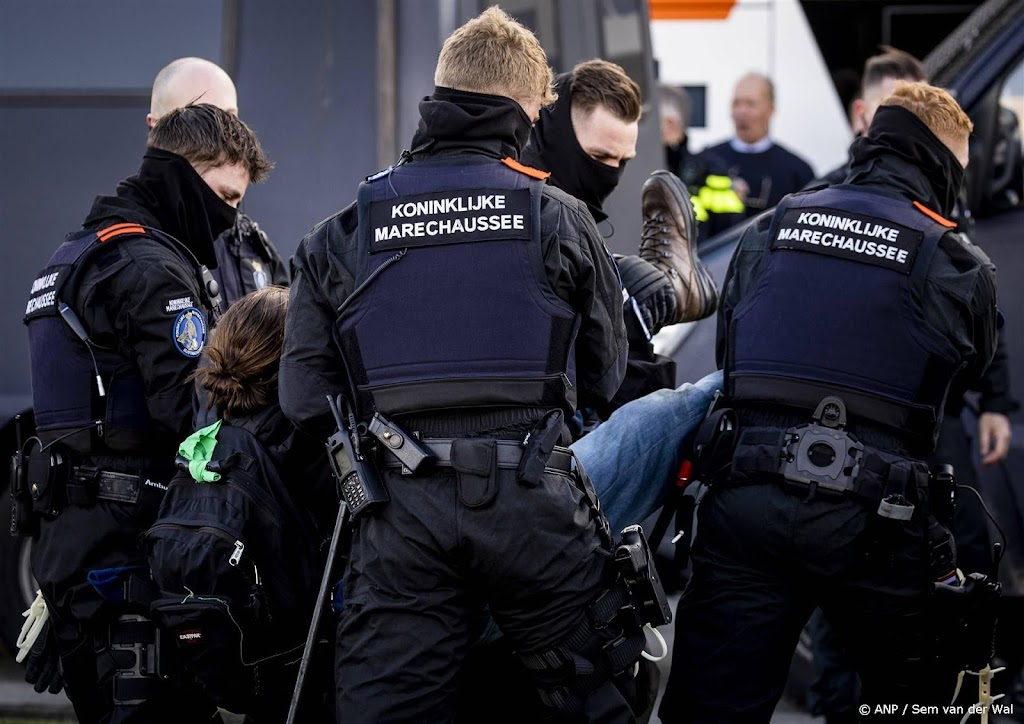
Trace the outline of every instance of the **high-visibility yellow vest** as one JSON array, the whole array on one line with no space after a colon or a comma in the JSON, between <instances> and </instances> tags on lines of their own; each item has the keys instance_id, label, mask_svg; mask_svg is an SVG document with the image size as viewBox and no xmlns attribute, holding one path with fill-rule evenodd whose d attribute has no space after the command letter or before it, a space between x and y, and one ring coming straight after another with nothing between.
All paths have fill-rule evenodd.
<instances>
[{"instance_id":1,"label":"high-visibility yellow vest","mask_svg":"<svg viewBox=\"0 0 1024 724\"><path fill-rule=\"evenodd\" d=\"M745 209L744 203L732 188L732 180L729 176L715 175L708 175L705 180L705 185L700 189L694 202L695 211L699 202L706 218L708 214L726 214L743 213Z\"/></svg>"}]
</instances>

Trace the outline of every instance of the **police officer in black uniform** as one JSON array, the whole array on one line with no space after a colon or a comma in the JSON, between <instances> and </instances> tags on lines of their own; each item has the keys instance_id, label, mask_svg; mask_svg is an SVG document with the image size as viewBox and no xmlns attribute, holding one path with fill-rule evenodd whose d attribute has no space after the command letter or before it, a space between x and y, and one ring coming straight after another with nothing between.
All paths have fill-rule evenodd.
<instances>
[{"instance_id":1,"label":"police officer in black uniform","mask_svg":"<svg viewBox=\"0 0 1024 724\"><path fill-rule=\"evenodd\" d=\"M588 479L566 448L545 446L565 437L561 420L579 401L609 399L620 383L627 361L621 293L609 256L583 203L543 184L544 174L517 161L542 104L552 101L550 72L542 49L532 34L495 7L457 29L440 52L433 94L420 103L421 122L411 151L398 166L372 176L360 188L357 202L313 229L297 252L280 375L280 394L283 411L298 425L325 434L331 425L324 396L354 387L358 421L373 424L372 414L383 415L437 458L412 475L382 444L371 454L391 500L355 518L337 633L338 717L342 722L452 721L462 659L481 632L484 603L538 682L541 697L556 717L568 720L632 721L628 699L643 637L611 569L609 532Z\"/></svg>"},{"instance_id":2,"label":"police officer in black uniform","mask_svg":"<svg viewBox=\"0 0 1024 724\"><path fill-rule=\"evenodd\" d=\"M211 267L225 309L246 294L271 284L287 286L289 279L287 266L282 260L271 240L252 218L238 210L234 224L220 235L214 243L216 261ZM151 109L146 121L150 129L167 112L194 102L210 103L237 116L238 110L237 92L230 76L219 66L203 58L185 57L173 61L161 69L154 80L151 96Z\"/></svg>"},{"instance_id":3,"label":"police officer in black uniform","mask_svg":"<svg viewBox=\"0 0 1024 724\"><path fill-rule=\"evenodd\" d=\"M38 441L28 446L27 483L31 506L41 518L31 564L51 617L34 657L59 652L67 691L80 722L174 722L207 720L216 713L200 697L174 689L172 672L158 670L157 635L146 617L145 560L137 541L152 520L173 470L177 444L191 432L192 372L215 319L206 266L214 264L213 240L234 223L235 209L251 181L261 181L271 167L252 132L233 115L210 105L194 105L168 112L150 131L147 150L137 175L120 182L114 195L97 197L80 231L69 235L34 282L26 314L30 345L34 404Z\"/></svg>"},{"instance_id":4,"label":"police officer in black uniform","mask_svg":"<svg viewBox=\"0 0 1024 724\"><path fill-rule=\"evenodd\" d=\"M660 713L664 722L768 722L780 696L799 633L816 605L822 608L851 652L863 682L862 705L924 705L949 704L956 674L936 657L936 638L947 638L956 626L935 630L933 582L951 579L950 494L920 461L934 445L944 403L957 372L968 382L981 374L996 349L995 270L982 252L965 241L947 220L963 180L971 122L946 92L922 83L900 83L878 111L867 135L854 143L852 172L846 184L788 196L771 216L764 215L743 234L728 273L721 312L718 356L726 375L726 398L710 417L696 466L712 487L701 504L690 585L680 602L672 672Z\"/></svg>"}]
</instances>

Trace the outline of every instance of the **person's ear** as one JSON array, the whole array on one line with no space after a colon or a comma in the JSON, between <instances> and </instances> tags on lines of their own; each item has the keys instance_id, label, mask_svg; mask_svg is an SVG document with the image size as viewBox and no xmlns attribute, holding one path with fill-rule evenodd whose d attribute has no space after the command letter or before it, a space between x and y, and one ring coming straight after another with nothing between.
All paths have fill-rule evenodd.
<instances>
[{"instance_id":1,"label":"person's ear","mask_svg":"<svg viewBox=\"0 0 1024 724\"><path fill-rule=\"evenodd\" d=\"M856 98L851 104L850 123L852 132L855 136L864 134L868 130L865 116L866 104L862 98Z\"/></svg>"}]
</instances>

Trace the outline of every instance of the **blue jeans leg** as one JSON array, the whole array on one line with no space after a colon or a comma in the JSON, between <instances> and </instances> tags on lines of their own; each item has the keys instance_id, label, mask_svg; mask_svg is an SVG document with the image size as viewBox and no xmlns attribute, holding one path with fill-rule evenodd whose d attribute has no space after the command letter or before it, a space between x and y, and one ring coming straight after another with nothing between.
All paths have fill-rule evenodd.
<instances>
[{"instance_id":1,"label":"blue jeans leg","mask_svg":"<svg viewBox=\"0 0 1024 724\"><path fill-rule=\"evenodd\" d=\"M571 446L591 479L604 511L614 532L645 519L663 504L668 487L681 461L681 451L704 418L716 391L721 389L723 382L722 372L716 371L694 384L687 383L674 390L659 390L631 402L616 410L607 421Z\"/></svg>"}]
</instances>

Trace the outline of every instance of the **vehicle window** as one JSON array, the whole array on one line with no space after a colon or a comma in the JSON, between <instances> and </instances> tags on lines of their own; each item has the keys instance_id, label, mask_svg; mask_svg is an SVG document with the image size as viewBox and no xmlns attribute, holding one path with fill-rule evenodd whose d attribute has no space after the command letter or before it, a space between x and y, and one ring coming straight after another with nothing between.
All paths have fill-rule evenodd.
<instances>
[{"instance_id":1,"label":"vehicle window","mask_svg":"<svg viewBox=\"0 0 1024 724\"><path fill-rule=\"evenodd\" d=\"M534 32L544 49L547 56L549 65L557 71L562 70L555 3L544 0L503 0L500 4L503 10ZM484 7L492 3L483 3Z\"/></svg>"},{"instance_id":2,"label":"vehicle window","mask_svg":"<svg viewBox=\"0 0 1024 724\"><path fill-rule=\"evenodd\" d=\"M997 211L1024 205L1024 155L1021 150L1024 145L1024 60L1006 78L1000 95L996 135L993 146L992 172L987 195L993 210Z\"/></svg>"},{"instance_id":3,"label":"vehicle window","mask_svg":"<svg viewBox=\"0 0 1024 724\"><path fill-rule=\"evenodd\" d=\"M602 58L620 65L632 79L640 85L643 99L651 97L647 87L648 75L646 71L645 42L647 35L647 21L642 2L635 0L600 0L598 4L601 20Z\"/></svg>"}]
</instances>

